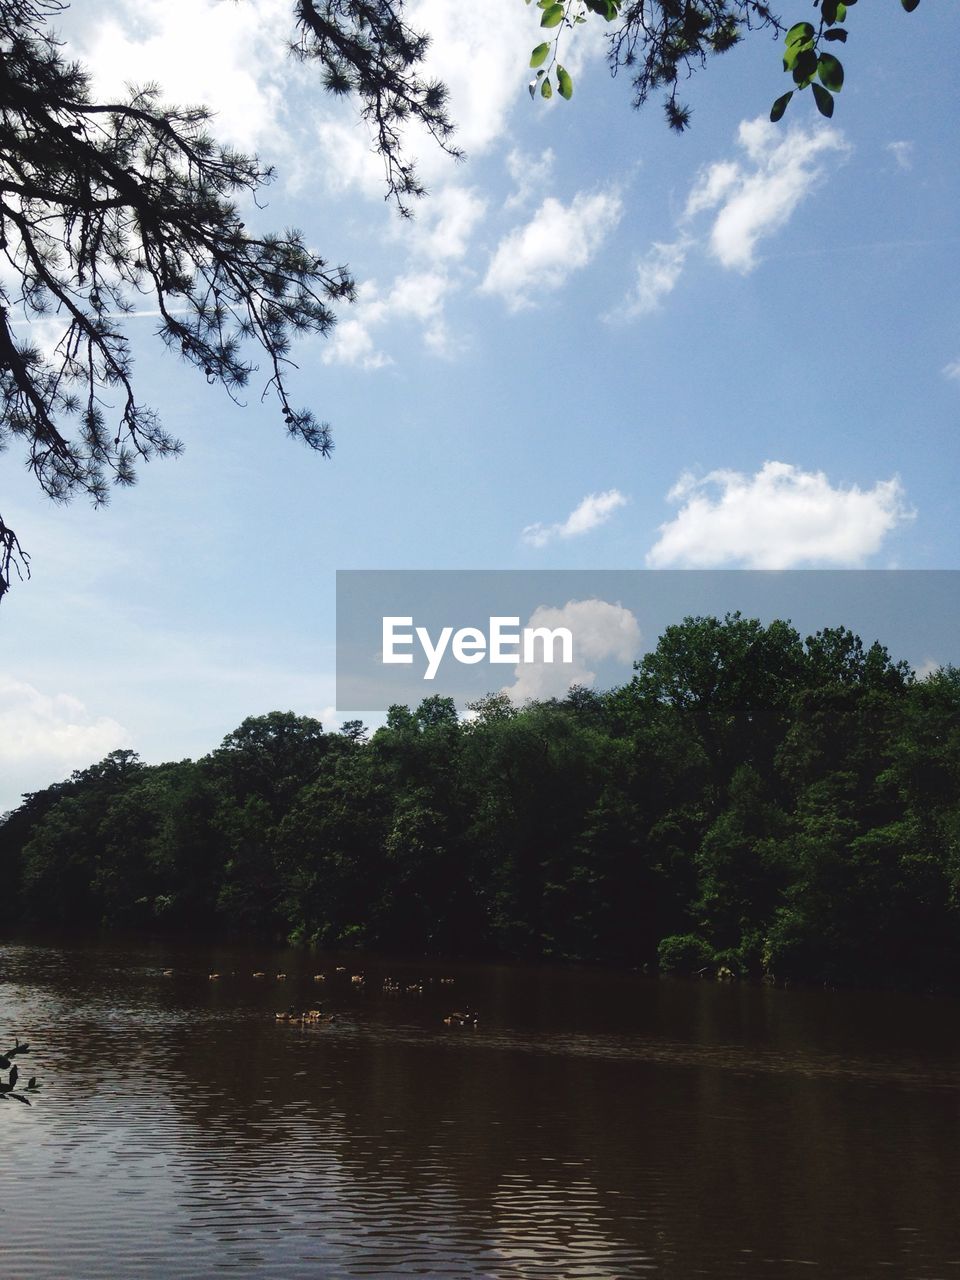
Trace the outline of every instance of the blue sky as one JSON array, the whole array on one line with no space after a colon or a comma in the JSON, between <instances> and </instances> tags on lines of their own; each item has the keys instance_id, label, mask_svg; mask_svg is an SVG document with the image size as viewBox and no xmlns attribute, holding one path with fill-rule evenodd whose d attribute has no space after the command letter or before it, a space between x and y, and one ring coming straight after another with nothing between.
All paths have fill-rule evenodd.
<instances>
[{"instance_id":1,"label":"blue sky","mask_svg":"<svg viewBox=\"0 0 960 1280\"><path fill-rule=\"evenodd\" d=\"M217 134L277 165L267 210L250 214L261 228L299 226L328 261L349 263L361 290L332 337L300 345L294 397L333 425L337 451L329 462L290 442L255 378L243 410L161 349L149 315L134 319L139 390L187 446L184 458L141 466L139 483L100 511L45 502L13 449L3 456L3 515L33 555L33 580L14 589L0 608L0 808L124 744L153 761L205 753L246 715L289 707L334 725L334 579L336 569L958 568L955 506L960 364L957 276L959 187L953 17L931 3L908 16L893 2L850 9L845 85L829 125L803 94L777 127L764 122L771 101L784 90L775 46L761 35L714 63L687 86L694 124L681 138L666 129L658 102L631 112L627 80L610 81L590 29L565 58L576 78L573 101L530 102L525 55L538 40L537 15L519 0L487 0L471 9L436 0L411 4L411 21L434 34L433 66L448 83L466 161L457 165L413 138L430 194L404 224L385 201L381 170L351 109L323 97L310 70L286 60L287 1L77 0L60 25L71 51L91 65L99 94L115 95L125 82L160 81L171 101L205 101L218 111ZM807 3L793 0L786 18L806 17Z\"/></svg>"}]
</instances>

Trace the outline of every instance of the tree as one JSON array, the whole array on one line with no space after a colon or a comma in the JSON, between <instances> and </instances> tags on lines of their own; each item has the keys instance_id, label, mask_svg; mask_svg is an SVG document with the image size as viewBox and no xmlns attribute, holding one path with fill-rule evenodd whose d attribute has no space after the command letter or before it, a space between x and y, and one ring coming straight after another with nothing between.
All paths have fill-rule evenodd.
<instances>
[{"instance_id":1,"label":"tree","mask_svg":"<svg viewBox=\"0 0 960 1280\"><path fill-rule=\"evenodd\" d=\"M857 0L812 0L814 22L800 21L787 28L764 0L536 0L542 13L540 26L557 34L533 48L529 65L537 71L529 86L530 96L552 97L555 79L558 94L568 100L573 94L573 81L559 59L562 36L588 21L588 13L610 24L607 59L612 75L626 69L632 77L633 106L643 107L652 91L665 89L664 108L669 126L680 133L690 124L691 110L678 99L679 85L715 55L731 49L751 31L768 30L784 37L783 68L795 86L776 100L770 114L774 123L781 119L795 91L810 87L820 113L830 118L834 110L834 96L844 85L844 69L838 58L824 46L846 43L848 11ZM920 0L900 0L903 9L910 13L918 7Z\"/></svg>"},{"instance_id":2,"label":"tree","mask_svg":"<svg viewBox=\"0 0 960 1280\"><path fill-rule=\"evenodd\" d=\"M775 751L785 734L790 715L790 702L804 662L800 636L788 623L777 620L765 627L760 621L733 613L720 620L715 617L686 617L681 624L667 627L654 650L634 665L637 673L624 694L624 702L634 701L641 717L653 725L664 708L707 762L720 801L737 766L748 763L762 773L769 773Z\"/></svg>"},{"instance_id":3,"label":"tree","mask_svg":"<svg viewBox=\"0 0 960 1280\"><path fill-rule=\"evenodd\" d=\"M102 505L112 484L133 484L137 460L179 454L182 444L164 431L158 414L134 394L132 351L121 321L139 299L159 312L159 337L173 351L235 397L255 369L250 351L266 353L268 389L276 395L289 434L325 456L332 448L330 429L307 409L295 408L288 385L292 336L327 332L334 322L333 304L353 297L354 284L346 268L330 267L297 232L256 234L248 230L234 199L257 195L273 174L256 159L217 145L207 130L207 110L165 106L155 85L131 92L124 102L94 103L84 69L65 60L48 24L67 7L63 0L1 0L0 5L0 340L0 448L12 441L25 443L29 467L47 496L61 503L80 493ZM386 0L298 0L294 7L297 57L319 63L326 91L356 95L384 160L389 193L406 213L409 197L423 194L413 166L401 151L401 127L411 118L421 121L441 145L451 150L445 88L418 75L428 40L405 26L399 5ZM30 566L17 534L0 519L0 597ZM52 351L17 335L17 326L51 314L64 320L65 332Z\"/></svg>"},{"instance_id":4,"label":"tree","mask_svg":"<svg viewBox=\"0 0 960 1280\"><path fill-rule=\"evenodd\" d=\"M294 403L288 382L291 340L301 333L327 333L335 320L334 306L354 298L354 284L346 267L332 267L296 233L254 233L246 227L236 200L254 200L273 175L270 167L216 143L207 130L207 110L165 106L155 85L145 87L114 103L93 102L84 68L66 61L48 24L67 8L66 0L0 0L0 449L14 440L26 446L29 467L45 493L59 503L83 493L100 506L114 485L133 484L137 461L180 453L182 444L164 430L158 413L135 396L131 347L122 322L138 301L159 313L158 334L166 346L236 398L254 371L257 352L266 355L266 392L274 393L289 434L325 456L333 448L329 425ZM629 71L637 108L663 87L668 122L680 132L688 126L691 111L677 99L680 81L757 29L785 33L784 68L795 86L776 102L771 117L779 120L795 90L810 87L823 114L830 115L844 69L825 45L845 42L847 10L855 0L813 0L816 20L785 27L763 0L540 0L541 26L555 34L533 49L531 94L572 96L572 80L558 59L560 37L593 17L609 24L608 62L612 73ZM324 90L355 98L383 159L388 193L404 216L423 189L403 145L406 123L418 120L441 147L456 156L444 85L421 75L429 37L406 26L402 0L293 0L293 56L318 65ZM0 599L15 574L29 573L29 556L0 513ZM30 336L31 323L46 315L61 319L66 329L52 350ZM900 0L909 12L920 0Z\"/></svg>"}]
</instances>

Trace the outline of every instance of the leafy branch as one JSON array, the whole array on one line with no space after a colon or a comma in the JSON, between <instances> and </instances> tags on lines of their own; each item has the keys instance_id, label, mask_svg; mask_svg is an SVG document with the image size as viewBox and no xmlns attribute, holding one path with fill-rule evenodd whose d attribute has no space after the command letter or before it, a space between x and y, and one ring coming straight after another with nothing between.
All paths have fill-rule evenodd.
<instances>
[{"instance_id":1,"label":"leafy branch","mask_svg":"<svg viewBox=\"0 0 960 1280\"><path fill-rule=\"evenodd\" d=\"M31 1076L26 1084L17 1089L19 1078L19 1068L13 1060L16 1056L28 1053L30 1045L26 1044L21 1044L17 1038L14 1047L0 1054L0 1070L9 1070L7 1082L0 1079L0 1103L9 1099L17 1101L29 1106L31 1101L25 1096L27 1092L36 1092L40 1087L35 1076Z\"/></svg>"},{"instance_id":2,"label":"leafy branch","mask_svg":"<svg viewBox=\"0 0 960 1280\"><path fill-rule=\"evenodd\" d=\"M354 94L360 102L361 116L373 128L376 149L384 160L388 198L393 199L402 216L410 217L409 199L426 194L411 159L403 153L403 128L410 119L418 119L438 145L456 160L463 156L452 143L454 126L448 114L448 90L439 80L422 78L417 71L428 50L429 37L408 27L401 17L402 0L299 0L295 7L298 39L290 48L299 60L319 62L323 68L322 82L326 90L338 96Z\"/></svg>"},{"instance_id":3,"label":"leafy branch","mask_svg":"<svg viewBox=\"0 0 960 1280\"><path fill-rule=\"evenodd\" d=\"M665 89L664 110L670 127L680 133L690 124L691 109L679 99L679 86L712 57L738 45L749 31L770 29L778 36L785 33L783 67L793 78L795 87L776 100L771 111L771 119L778 122L796 90L811 87L818 109L828 118L833 112L835 94L843 87L844 71L839 59L822 45L846 42L847 33L844 22L852 0L813 0L813 8L819 11L817 24L803 21L786 28L764 0L536 0L542 12L540 26L557 33L533 48L529 64L537 73L528 85L531 96L552 97L554 87L550 74L556 66L557 92L566 99L572 95L572 80L559 62L560 36L587 21L589 12L609 23L607 60L612 76L625 69L633 76L633 106L639 109L654 90ZM907 13L916 9L921 0L900 0Z\"/></svg>"},{"instance_id":4,"label":"leafy branch","mask_svg":"<svg viewBox=\"0 0 960 1280\"><path fill-rule=\"evenodd\" d=\"M158 317L157 335L174 352L238 401L261 357L266 359L264 394L275 396L288 432L325 457L333 449L329 426L292 402L288 381L294 337L327 333L335 322L334 304L354 300L354 282L344 266L331 266L305 243L299 232L253 234L245 225L237 201L254 204L274 173L257 159L217 144L207 129L210 114L205 108L166 106L154 84L131 91L124 101L94 103L86 71L66 59L48 24L67 7L63 0L4 0L0 7L0 451L12 440L25 443L29 468L48 497L61 503L82 492L101 506L113 485L131 485L139 462L180 453L183 445L134 394L132 347L121 322L132 313ZM355 95L385 164L388 192L403 215L423 189L403 149L405 125L417 119L444 150L455 156L445 86L420 74L429 39L401 21L402 0L297 0L295 56L319 63L327 91ZM30 569L15 532L0 520L0 596Z\"/></svg>"},{"instance_id":5,"label":"leafy branch","mask_svg":"<svg viewBox=\"0 0 960 1280\"><path fill-rule=\"evenodd\" d=\"M787 31L784 44L783 70L792 76L796 89L791 89L776 99L770 111L770 120L777 123L783 116L795 92L810 87L819 112L829 119L834 113L834 95L841 90L844 82L844 67L836 56L821 47L826 43L846 44L848 33L844 25L849 9L858 0L821 0L818 27L809 22L797 22ZM918 7L920 0L900 0L904 11L912 12Z\"/></svg>"},{"instance_id":6,"label":"leafy branch","mask_svg":"<svg viewBox=\"0 0 960 1280\"><path fill-rule=\"evenodd\" d=\"M573 95L573 81L568 71L559 61L560 38L564 31L585 23L587 9L599 14L609 21L616 20L623 0L566 0L565 4L552 0L537 0L537 6L542 12L540 24L543 29L556 29L556 33L551 40L540 43L530 53L530 67L536 70L536 75L529 83L528 88L532 99L539 91L541 98L548 99L554 95L550 72L556 67L557 93L568 101ZM524 0L529 5L532 0Z\"/></svg>"}]
</instances>

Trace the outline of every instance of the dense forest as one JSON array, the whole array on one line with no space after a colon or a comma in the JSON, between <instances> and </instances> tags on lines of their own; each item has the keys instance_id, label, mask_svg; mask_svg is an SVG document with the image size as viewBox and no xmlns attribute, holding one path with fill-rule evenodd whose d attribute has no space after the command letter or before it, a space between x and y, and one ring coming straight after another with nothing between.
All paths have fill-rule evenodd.
<instances>
[{"instance_id":1,"label":"dense forest","mask_svg":"<svg viewBox=\"0 0 960 1280\"><path fill-rule=\"evenodd\" d=\"M818 982L960 988L960 670L948 667L924 679L842 627L804 639L786 622L763 623L735 615L689 619L668 628L625 685L603 693L575 687L566 698L514 707L505 694L483 698L461 719L449 698L428 697L415 709L391 707L385 726L370 735L358 720L330 734L314 719L278 712L248 719L200 761L145 766L132 751L118 751L66 781L27 796L0 824L3 927L69 926L240 934L312 944L574 960Z\"/></svg>"}]
</instances>

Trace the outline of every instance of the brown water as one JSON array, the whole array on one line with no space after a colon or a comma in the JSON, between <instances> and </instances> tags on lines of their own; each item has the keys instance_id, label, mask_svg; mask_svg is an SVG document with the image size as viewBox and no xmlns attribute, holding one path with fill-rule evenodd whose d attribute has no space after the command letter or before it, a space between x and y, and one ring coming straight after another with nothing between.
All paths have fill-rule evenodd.
<instances>
[{"instance_id":1,"label":"brown water","mask_svg":"<svg viewBox=\"0 0 960 1280\"><path fill-rule=\"evenodd\" d=\"M960 1003L943 999L661 981L604 972L397 962L244 948L0 946L0 1039L30 1037L29 1065L44 1081L32 1108L0 1104L0 1275L5 1280L186 1280L193 1277L545 1277L785 1277L960 1277ZM342 1016L332 1027L277 1026L275 1010L316 1006L319 997ZM446 1028L443 1015L469 1005L480 1012L477 1029ZM425 980L423 993L384 994L383 978Z\"/></svg>"}]
</instances>

